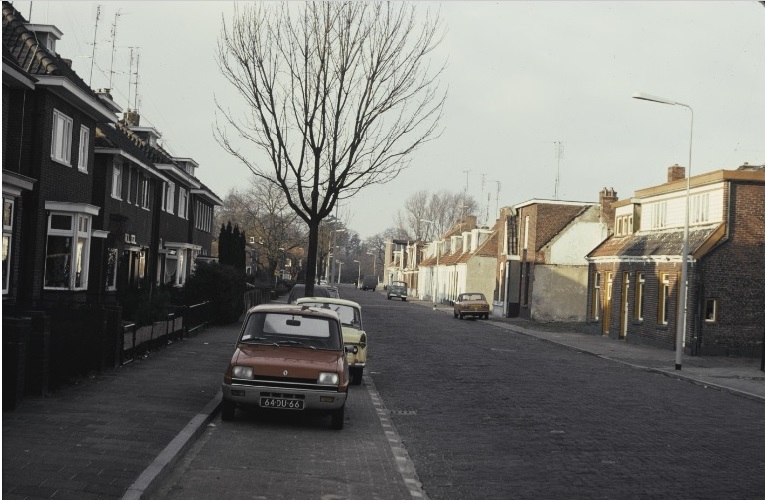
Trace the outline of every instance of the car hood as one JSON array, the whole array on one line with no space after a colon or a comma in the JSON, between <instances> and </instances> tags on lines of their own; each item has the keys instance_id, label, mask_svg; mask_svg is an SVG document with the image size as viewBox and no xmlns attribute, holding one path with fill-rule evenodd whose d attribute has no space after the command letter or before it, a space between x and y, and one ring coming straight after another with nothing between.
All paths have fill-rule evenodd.
<instances>
[{"instance_id":1,"label":"car hood","mask_svg":"<svg viewBox=\"0 0 765 500\"><path fill-rule=\"evenodd\" d=\"M253 367L257 375L266 376L283 377L286 369L289 378L314 379L318 377L318 373L324 371L342 371L344 356L343 350L315 350L304 348L282 346L239 344L232 360L233 364Z\"/></svg>"}]
</instances>

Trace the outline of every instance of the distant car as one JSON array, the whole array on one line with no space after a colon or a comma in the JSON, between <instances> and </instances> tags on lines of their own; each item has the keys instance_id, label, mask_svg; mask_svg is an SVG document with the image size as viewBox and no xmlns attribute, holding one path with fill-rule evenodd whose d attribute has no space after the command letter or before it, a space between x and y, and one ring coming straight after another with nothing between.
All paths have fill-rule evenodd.
<instances>
[{"instance_id":1,"label":"distant car","mask_svg":"<svg viewBox=\"0 0 765 500\"><path fill-rule=\"evenodd\" d=\"M463 319L466 316L470 316L488 319L490 310L489 305L485 297L482 293L475 292L459 294L453 306L453 313L455 318Z\"/></svg>"},{"instance_id":2,"label":"distant car","mask_svg":"<svg viewBox=\"0 0 765 500\"><path fill-rule=\"evenodd\" d=\"M378 283L378 279L377 276L367 275L363 277L361 289L365 291L368 290L375 291Z\"/></svg>"},{"instance_id":3,"label":"distant car","mask_svg":"<svg viewBox=\"0 0 765 500\"><path fill-rule=\"evenodd\" d=\"M356 302L337 298L306 297L297 300L295 305L305 305L334 311L339 315L342 325L344 342L346 349L346 354L348 361L352 386L361 384L364 369L366 364L368 344L367 335L364 330L360 305Z\"/></svg>"},{"instance_id":4,"label":"distant car","mask_svg":"<svg viewBox=\"0 0 765 500\"><path fill-rule=\"evenodd\" d=\"M330 414L333 429L343 429L344 415L350 380L349 369L345 351L342 326L338 314L329 310L281 304L266 304L253 307L247 312L233 356L225 373L222 388L222 419L227 422L234 419L236 408L250 406L262 409L292 411L318 411Z\"/></svg>"},{"instance_id":5,"label":"distant car","mask_svg":"<svg viewBox=\"0 0 765 500\"><path fill-rule=\"evenodd\" d=\"M335 297L339 296L336 287L330 287L319 285L314 285L314 289L313 296L320 297ZM293 304L296 300L305 296L305 284L296 284L292 288L288 297L287 304Z\"/></svg>"},{"instance_id":6,"label":"distant car","mask_svg":"<svg viewBox=\"0 0 765 500\"><path fill-rule=\"evenodd\" d=\"M403 281L394 281L387 287L387 299L389 300L393 297L397 297L406 302L408 296L407 289L407 283Z\"/></svg>"}]
</instances>

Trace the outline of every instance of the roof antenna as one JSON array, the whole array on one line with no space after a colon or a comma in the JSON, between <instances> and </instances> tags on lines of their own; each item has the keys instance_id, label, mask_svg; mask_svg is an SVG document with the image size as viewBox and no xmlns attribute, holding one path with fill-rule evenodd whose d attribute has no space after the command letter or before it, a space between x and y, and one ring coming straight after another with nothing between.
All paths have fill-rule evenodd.
<instances>
[{"instance_id":1,"label":"roof antenna","mask_svg":"<svg viewBox=\"0 0 765 500\"><path fill-rule=\"evenodd\" d=\"M138 92L139 84L139 70L140 54L139 50L136 55L135 78L135 83L134 81L135 88L134 105L134 109L137 113L139 109L139 96Z\"/></svg>"},{"instance_id":2,"label":"roof antenna","mask_svg":"<svg viewBox=\"0 0 765 500\"><path fill-rule=\"evenodd\" d=\"M97 35L98 24L100 19L101 11L101 7L100 3L97 7L95 27L94 28L93 48L92 50L91 63L89 80L88 85L91 86L92 84L92 76L96 51Z\"/></svg>"},{"instance_id":3,"label":"roof antenna","mask_svg":"<svg viewBox=\"0 0 765 500\"><path fill-rule=\"evenodd\" d=\"M555 151L557 159L557 169L555 181L554 199L558 201L559 191L560 169L560 161L563 156L563 143L559 141L555 141Z\"/></svg>"},{"instance_id":4,"label":"roof antenna","mask_svg":"<svg viewBox=\"0 0 765 500\"><path fill-rule=\"evenodd\" d=\"M112 47L110 68L109 89L113 89L112 88L114 72L113 68L114 62L115 46L117 26L117 21L122 12L119 9L114 16L114 20L111 31L112 39Z\"/></svg>"}]
</instances>

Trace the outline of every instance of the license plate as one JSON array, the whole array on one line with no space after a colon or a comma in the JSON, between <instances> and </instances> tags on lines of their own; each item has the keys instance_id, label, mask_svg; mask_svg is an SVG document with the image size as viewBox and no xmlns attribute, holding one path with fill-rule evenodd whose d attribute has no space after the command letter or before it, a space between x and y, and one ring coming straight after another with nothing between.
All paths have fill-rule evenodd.
<instances>
[{"instance_id":1,"label":"license plate","mask_svg":"<svg viewBox=\"0 0 765 500\"><path fill-rule=\"evenodd\" d=\"M304 401L297 399L269 398L263 397L260 400L260 406L266 408L286 409L297 410L304 410Z\"/></svg>"}]
</instances>

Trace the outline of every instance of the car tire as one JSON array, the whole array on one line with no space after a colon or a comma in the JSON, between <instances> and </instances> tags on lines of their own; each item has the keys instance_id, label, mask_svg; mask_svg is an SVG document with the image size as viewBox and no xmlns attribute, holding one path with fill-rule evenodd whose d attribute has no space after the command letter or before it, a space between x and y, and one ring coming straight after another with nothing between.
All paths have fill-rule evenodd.
<instances>
[{"instance_id":1,"label":"car tire","mask_svg":"<svg viewBox=\"0 0 765 500\"><path fill-rule=\"evenodd\" d=\"M391 300L391 296L389 294L387 297L387 300Z\"/></svg>"},{"instance_id":2,"label":"car tire","mask_svg":"<svg viewBox=\"0 0 765 500\"><path fill-rule=\"evenodd\" d=\"M403 297L405 298L402 298L402 301L407 301L407 298Z\"/></svg>"},{"instance_id":3,"label":"car tire","mask_svg":"<svg viewBox=\"0 0 765 500\"><path fill-rule=\"evenodd\" d=\"M460 320L464 319L464 315L461 313L458 314Z\"/></svg>"},{"instance_id":4,"label":"car tire","mask_svg":"<svg viewBox=\"0 0 765 500\"><path fill-rule=\"evenodd\" d=\"M458 313L455 311L453 311L453 315L455 319L458 317Z\"/></svg>"},{"instance_id":5,"label":"car tire","mask_svg":"<svg viewBox=\"0 0 765 500\"><path fill-rule=\"evenodd\" d=\"M351 380L351 385L361 385L362 381L363 373L363 367L361 368L353 368L350 370Z\"/></svg>"},{"instance_id":6,"label":"car tire","mask_svg":"<svg viewBox=\"0 0 765 500\"><path fill-rule=\"evenodd\" d=\"M230 421L234 420L236 405L234 402L224 399L223 399L222 403L221 412L221 416L223 421Z\"/></svg>"},{"instance_id":7,"label":"car tire","mask_svg":"<svg viewBox=\"0 0 765 500\"><path fill-rule=\"evenodd\" d=\"M334 410L331 414L331 428L335 430L342 430L344 426L344 422L345 404L340 409Z\"/></svg>"}]
</instances>

